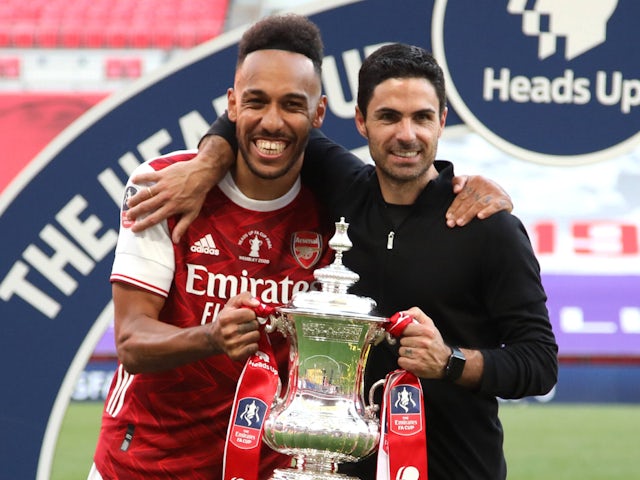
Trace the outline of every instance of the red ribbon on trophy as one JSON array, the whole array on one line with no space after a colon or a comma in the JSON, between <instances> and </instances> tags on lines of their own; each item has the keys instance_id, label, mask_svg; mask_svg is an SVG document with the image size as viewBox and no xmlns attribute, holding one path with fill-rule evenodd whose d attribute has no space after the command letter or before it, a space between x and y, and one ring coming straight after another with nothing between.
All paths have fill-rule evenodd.
<instances>
[{"instance_id":1,"label":"red ribbon on trophy","mask_svg":"<svg viewBox=\"0 0 640 480\"><path fill-rule=\"evenodd\" d=\"M274 398L277 394L279 380L277 366L269 338L265 333L261 332L258 351L249 358L246 362L238 382L228 428L224 454L223 475L224 480L240 479L249 480L258 480L258 475L264 423L270 411ZM262 306L265 311L261 311L259 306L256 310L257 315L266 314L271 307Z\"/></svg>"},{"instance_id":2,"label":"red ribbon on trophy","mask_svg":"<svg viewBox=\"0 0 640 480\"><path fill-rule=\"evenodd\" d=\"M422 388L418 378L412 373L399 369L387 375L385 382L381 413L381 437L378 454L377 473L377 480L428 480L427 461L426 426ZM393 315L385 327L388 332L395 336L399 337L406 326L413 322L413 318L401 311Z\"/></svg>"}]
</instances>

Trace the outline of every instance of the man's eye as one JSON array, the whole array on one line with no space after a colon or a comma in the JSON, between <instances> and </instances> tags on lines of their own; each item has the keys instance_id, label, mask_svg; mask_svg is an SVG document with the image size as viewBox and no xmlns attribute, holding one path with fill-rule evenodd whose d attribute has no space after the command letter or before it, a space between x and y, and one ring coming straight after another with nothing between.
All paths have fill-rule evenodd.
<instances>
[{"instance_id":1,"label":"man's eye","mask_svg":"<svg viewBox=\"0 0 640 480\"><path fill-rule=\"evenodd\" d=\"M245 105L251 108L257 108L263 105L265 103L261 100L256 98L254 99L248 99L245 101Z\"/></svg>"},{"instance_id":2,"label":"man's eye","mask_svg":"<svg viewBox=\"0 0 640 480\"><path fill-rule=\"evenodd\" d=\"M297 110L306 109L305 105L300 102L292 101L285 103L285 107L290 110Z\"/></svg>"}]
</instances>

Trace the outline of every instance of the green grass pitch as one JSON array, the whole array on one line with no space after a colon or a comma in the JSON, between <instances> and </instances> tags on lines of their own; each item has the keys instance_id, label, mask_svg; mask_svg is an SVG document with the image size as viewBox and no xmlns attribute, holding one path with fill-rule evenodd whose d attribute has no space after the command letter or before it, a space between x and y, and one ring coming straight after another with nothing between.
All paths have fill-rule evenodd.
<instances>
[{"instance_id":1,"label":"green grass pitch","mask_svg":"<svg viewBox=\"0 0 640 480\"><path fill-rule=\"evenodd\" d=\"M627 480L640 477L640 464L637 459L639 446L640 420L640 405L607 405L508 403L501 405L500 415L505 429L505 449L510 480ZM98 403L78 403L72 402L65 417L57 444L52 471L51 480L85 480L89 469L98 432L102 406Z\"/></svg>"}]
</instances>

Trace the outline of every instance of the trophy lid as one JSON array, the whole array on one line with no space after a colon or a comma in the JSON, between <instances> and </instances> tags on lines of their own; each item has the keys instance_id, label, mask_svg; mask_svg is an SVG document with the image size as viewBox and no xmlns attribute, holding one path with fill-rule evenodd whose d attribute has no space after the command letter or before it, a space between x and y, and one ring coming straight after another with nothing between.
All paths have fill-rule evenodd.
<instances>
[{"instance_id":1,"label":"trophy lid","mask_svg":"<svg viewBox=\"0 0 640 480\"><path fill-rule=\"evenodd\" d=\"M305 312L325 316L332 316L379 321L386 319L369 315L376 306L376 302L370 298L347 293L350 287L359 280L359 275L342 264L343 254L353 246L347 234L348 224L343 216L336 224L336 232L329 242L329 247L336 251L335 258L332 264L314 271L314 277L321 283L321 291L315 291L301 292L295 295L288 306L279 310L286 312Z\"/></svg>"}]
</instances>

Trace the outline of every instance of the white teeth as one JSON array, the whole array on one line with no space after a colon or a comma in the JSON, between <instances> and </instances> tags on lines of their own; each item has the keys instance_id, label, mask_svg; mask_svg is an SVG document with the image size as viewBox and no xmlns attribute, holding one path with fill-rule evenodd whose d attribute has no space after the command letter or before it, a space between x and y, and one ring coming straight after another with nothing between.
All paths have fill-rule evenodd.
<instances>
[{"instance_id":1,"label":"white teeth","mask_svg":"<svg viewBox=\"0 0 640 480\"><path fill-rule=\"evenodd\" d=\"M258 149L263 153L272 155L282 153L286 146L284 142L276 141L256 140L255 144Z\"/></svg>"},{"instance_id":2,"label":"white teeth","mask_svg":"<svg viewBox=\"0 0 640 480\"><path fill-rule=\"evenodd\" d=\"M407 158L413 157L417 155L419 153L416 151L402 151L400 152L394 152L393 151L394 155Z\"/></svg>"}]
</instances>

